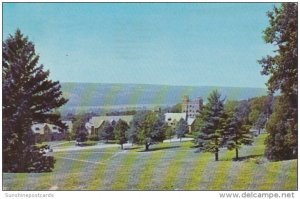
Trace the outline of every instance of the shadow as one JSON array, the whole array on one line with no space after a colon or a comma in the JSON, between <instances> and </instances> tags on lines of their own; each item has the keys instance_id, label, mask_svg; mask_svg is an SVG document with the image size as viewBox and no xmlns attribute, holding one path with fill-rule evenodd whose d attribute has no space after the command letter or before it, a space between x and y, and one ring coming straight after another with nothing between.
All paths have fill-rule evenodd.
<instances>
[{"instance_id":1,"label":"shadow","mask_svg":"<svg viewBox=\"0 0 300 199\"><path fill-rule=\"evenodd\" d=\"M112 140L108 140L108 141L101 142L104 144L116 144L116 141Z\"/></svg>"},{"instance_id":2,"label":"shadow","mask_svg":"<svg viewBox=\"0 0 300 199\"><path fill-rule=\"evenodd\" d=\"M200 153L205 151L202 150L198 147L190 147L195 149L194 153Z\"/></svg>"},{"instance_id":3,"label":"shadow","mask_svg":"<svg viewBox=\"0 0 300 199\"><path fill-rule=\"evenodd\" d=\"M127 151L138 149L142 148L140 146L136 146L136 147L125 148L122 150L129 150Z\"/></svg>"},{"instance_id":4,"label":"shadow","mask_svg":"<svg viewBox=\"0 0 300 199\"><path fill-rule=\"evenodd\" d=\"M166 150L175 148L179 148L182 146L167 146L165 147L159 147L153 148L149 148L148 151L144 150L146 149L139 151L140 152L148 152L162 150Z\"/></svg>"},{"instance_id":5,"label":"shadow","mask_svg":"<svg viewBox=\"0 0 300 199\"><path fill-rule=\"evenodd\" d=\"M197 145L192 145L194 146L190 146L189 148L193 149L197 149L201 146Z\"/></svg>"},{"instance_id":6,"label":"shadow","mask_svg":"<svg viewBox=\"0 0 300 199\"><path fill-rule=\"evenodd\" d=\"M234 158L231 159L234 161L243 161L248 160L254 158L252 159L257 158L263 157L263 155L249 155L247 156L239 157L238 159Z\"/></svg>"},{"instance_id":7,"label":"shadow","mask_svg":"<svg viewBox=\"0 0 300 199\"><path fill-rule=\"evenodd\" d=\"M233 161L237 162L246 161L252 161L258 164L260 164L262 162L261 158L263 158L263 155L247 155L249 156L245 156L239 157L237 160L234 156L234 158L220 158L219 161Z\"/></svg>"}]
</instances>

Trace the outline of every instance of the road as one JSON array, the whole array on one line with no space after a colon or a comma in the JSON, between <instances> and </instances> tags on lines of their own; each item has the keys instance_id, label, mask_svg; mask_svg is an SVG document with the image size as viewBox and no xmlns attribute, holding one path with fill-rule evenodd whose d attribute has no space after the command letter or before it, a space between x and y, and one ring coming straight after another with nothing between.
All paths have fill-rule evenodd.
<instances>
[{"instance_id":1,"label":"road","mask_svg":"<svg viewBox=\"0 0 300 199\"><path fill-rule=\"evenodd\" d=\"M90 146L83 146L85 147L79 146L75 146L75 142L74 141L74 146L64 147L54 146L50 147L53 149L53 152L57 152L70 151L76 151L92 149L100 149L112 147L120 147L120 145L116 144L106 144L100 143L96 145ZM129 144L123 144L124 149L125 148L133 145Z\"/></svg>"},{"instance_id":2,"label":"road","mask_svg":"<svg viewBox=\"0 0 300 199\"><path fill-rule=\"evenodd\" d=\"M53 148L53 152L74 151L86 150L91 149L100 149L114 147L119 147L120 149L120 145L116 144L110 144L98 143L97 145L89 146L83 146L85 147L75 145L75 141L70 141L74 143L74 145L72 146L59 147L65 143L66 142L54 143L48 143L48 146L49 144L52 150ZM180 139L176 138L172 138L170 141L170 139L162 141L165 143L166 142L180 142ZM127 143L122 145L125 148L129 148L133 145L131 143ZM187 141L191 141L195 139L191 138L182 138L181 142Z\"/></svg>"}]
</instances>

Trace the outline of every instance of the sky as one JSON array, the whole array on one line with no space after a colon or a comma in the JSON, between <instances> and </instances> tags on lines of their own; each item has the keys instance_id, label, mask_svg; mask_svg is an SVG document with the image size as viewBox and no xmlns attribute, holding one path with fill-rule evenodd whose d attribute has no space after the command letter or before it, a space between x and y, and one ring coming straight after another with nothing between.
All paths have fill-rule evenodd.
<instances>
[{"instance_id":1,"label":"sky","mask_svg":"<svg viewBox=\"0 0 300 199\"><path fill-rule=\"evenodd\" d=\"M45 69L50 70L50 79L66 82L126 83L156 84L198 86L264 87L268 77L260 75L261 67L256 61L274 51L274 46L265 43L263 39L263 31L268 25L268 20L266 12L272 10L274 3L3 3L3 41L18 28L35 44L36 51L40 56L40 64L44 65Z\"/></svg>"}]
</instances>

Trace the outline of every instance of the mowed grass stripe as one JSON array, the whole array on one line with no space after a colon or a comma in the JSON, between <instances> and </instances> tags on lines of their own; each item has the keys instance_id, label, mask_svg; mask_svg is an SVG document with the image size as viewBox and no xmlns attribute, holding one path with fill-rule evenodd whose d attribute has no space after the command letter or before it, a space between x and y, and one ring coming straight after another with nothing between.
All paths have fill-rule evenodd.
<instances>
[{"instance_id":1,"label":"mowed grass stripe","mask_svg":"<svg viewBox=\"0 0 300 199\"><path fill-rule=\"evenodd\" d=\"M90 151L91 155L86 159L87 163L86 165L81 172L79 178L81 182L78 188L78 190L83 190L87 189L87 183L91 177L91 174L92 176L94 170L97 168L100 163L101 157L102 159L102 153L104 152L100 153L95 151Z\"/></svg>"},{"instance_id":2,"label":"mowed grass stripe","mask_svg":"<svg viewBox=\"0 0 300 199\"><path fill-rule=\"evenodd\" d=\"M101 160L101 164L98 165L95 170L91 171L91 177L87 183L86 189L89 190L99 190L99 187L101 187L101 184L105 176L106 169L108 168L109 163L119 150L116 148L105 148L105 150L111 152L109 153L103 153Z\"/></svg>"},{"instance_id":3,"label":"mowed grass stripe","mask_svg":"<svg viewBox=\"0 0 300 199\"><path fill-rule=\"evenodd\" d=\"M85 152L80 152L76 153L79 154L78 157L74 158L72 165L69 171L67 176L64 180L62 187L63 190L78 190L82 182L81 175L83 172L84 168L88 166L88 164L92 164L84 161L88 159L93 155L92 151L86 152L88 151L84 151ZM76 161L77 160L79 161ZM80 161L81 160L83 161Z\"/></svg>"},{"instance_id":4,"label":"mowed grass stripe","mask_svg":"<svg viewBox=\"0 0 300 199\"><path fill-rule=\"evenodd\" d=\"M228 177L230 174L230 170L234 164L232 161L221 161L223 162L219 162L218 166L215 168L214 177L213 175L210 181L211 182L208 187L208 190L222 190L225 184L228 179Z\"/></svg>"},{"instance_id":5,"label":"mowed grass stripe","mask_svg":"<svg viewBox=\"0 0 300 199\"><path fill-rule=\"evenodd\" d=\"M175 189L175 185L178 180L182 180L177 177L180 175L178 175L182 169L186 169L184 167L184 160L189 153L189 151L187 150L179 150L181 151L177 152L176 157L172 159L171 163L170 161L170 166L166 169L164 178L163 176L162 178L163 182L161 186L161 189L166 190L173 190Z\"/></svg>"},{"instance_id":6,"label":"mowed grass stripe","mask_svg":"<svg viewBox=\"0 0 300 199\"><path fill-rule=\"evenodd\" d=\"M165 154L165 152L161 151L154 151L152 152L144 152L147 153L152 153L148 160L147 161L143 170L141 174L140 173L139 182L137 188L139 190L147 190L147 188L148 188L152 178L153 178L153 173L156 167L157 163L161 161L161 160Z\"/></svg>"},{"instance_id":7,"label":"mowed grass stripe","mask_svg":"<svg viewBox=\"0 0 300 199\"><path fill-rule=\"evenodd\" d=\"M118 148L104 148L100 150L101 151L93 149L81 151L73 151L72 154L76 158L72 157L71 156L70 160L66 159L65 160L70 162L72 163L72 167L70 167L68 172L67 173L71 174L67 180L64 177L62 185L63 189L64 190L77 189L86 189L87 187L89 175L93 175L93 169L99 165L97 164L101 164L103 163L98 160L104 161L108 160L105 158L101 158L105 156L104 154L109 154L107 155L112 156L117 149ZM64 158L70 158L68 157L61 157Z\"/></svg>"},{"instance_id":8,"label":"mowed grass stripe","mask_svg":"<svg viewBox=\"0 0 300 199\"><path fill-rule=\"evenodd\" d=\"M50 187L49 180L48 180L53 174L53 172L48 172L44 173L16 173L14 178L8 190L46 190L44 189L48 190ZM44 183L41 179L40 181L40 177L44 177L45 182ZM37 185L37 187L34 186ZM42 184L42 188L41 186Z\"/></svg>"},{"instance_id":9,"label":"mowed grass stripe","mask_svg":"<svg viewBox=\"0 0 300 199\"><path fill-rule=\"evenodd\" d=\"M178 150L179 149L172 150L174 149L168 150L170 149L163 149L165 153L161 160L158 163L157 161L156 167L153 173L152 178L150 181L149 186L148 185L147 190L163 190L162 187L163 180L165 175L166 175L167 169L171 166L171 162L175 159L177 158Z\"/></svg>"},{"instance_id":10,"label":"mowed grass stripe","mask_svg":"<svg viewBox=\"0 0 300 199\"><path fill-rule=\"evenodd\" d=\"M115 180L113 186L112 185L112 190L126 190L127 185L130 178L130 177L134 171L133 169L138 159L138 153L134 152L128 152L128 153L123 155L125 156L120 166L116 172Z\"/></svg>"},{"instance_id":11,"label":"mowed grass stripe","mask_svg":"<svg viewBox=\"0 0 300 199\"><path fill-rule=\"evenodd\" d=\"M192 171L191 169L189 177L186 180L186 182L184 186L184 190L197 190L199 189L199 185L204 174L203 172L206 168L209 163L209 162L213 161L213 156L210 154L212 153L200 153L198 159L194 161L194 165Z\"/></svg>"},{"instance_id":12,"label":"mowed grass stripe","mask_svg":"<svg viewBox=\"0 0 300 199\"><path fill-rule=\"evenodd\" d=\"M281 173L282 166L282 162L271 162L266 166L266 170L265 174L263 178L263 180L259 181L263 183L259 186L259 190L272 190L274 184L277 182L280 171Z\"/></svg>"},{"instance_id":13,"label":"mowed grass stripe","mask_svg":"<svg viewBox=\"0 0 300 199\"><path fill-rule=\"evenodd\" d=\"M231 189L234 190L248 190L252 181L254 174L256 170L257 164L256 164L253 162L245 162L241 165L241 169L239 171L239 175L238 173L237 178L234 183Z\"/></svg>"},{"instance_id":14,"label":"mowed grass stripe","mask_svg":"<svg viewBox=\"0 0 300 199\"><path fill-rule=\"evenodd\" d=\"M55 154L53 154L54 160L55 158L55 163L53 171L49 173L42 173L38 179L39 179L36 186L35 186L37 190L48 190L52 188L56 188L53 186L56 186L57 182L61 181L58 179L60 176L58 173L65 169L68 165L63 164L64 160L55 157ZM60 155L65 156L70 153L66 152L61 152Z\"/></svg>"},{"instance_id":15,"label":"mowed grass stripe","mask_svg":"<svg viewBox=\"0 0 300 199\"><path fill-rule=\"evenodd\" d=\"M264 143L265 137L266 139L267 134L262 134L257 137L254 140L253 146L244 146L246 150L241 150L240 157L245 157L249 159L244 161L240 168L238 174L236 175L237 177L232 184L231 190L246 190L250 189L251 185L253 182L256 171L259 169L260 165L255 163L256 159L254 158L260 158L263 156L265 147ZM261 179L257 179L255 180L259 180Z\"/></svg>"},{"instance_id":16,"label":"mowed grass stripe","mask_svg":"<svg viewBox=\"0 0 300 199\"><path fill-rule=\"evenodd\" d=\"M297 171L298 173L297 163L298 165L297 161L299 160L290 160L290 167L289 171L286 172L286 177L287 175L286 181L282 189L283 190L292 190L296 191L298 188L296 187L298 187L297 183L298 181L297 176L298 178Z\"/></svg>"},{"instance_id":17,"label":"mowed grass stripe","mask_svg":"<svg viewBox=\"0 0 300 199\"><path fill-rule=\"evenodd\" d=\"M92 177L92 174L93 176L95 170L98 168L99 164L105 164L101 162L106 160L104 158L103 160L104 153L107 153L112 154L112 152L106 152L105 150L101 152L97 151L87 151L87 153L92 153L92 155L86 160L88 163L81 173L81 175L80 177L82 182L78 188L78 190L86 190L88 187L88 183Z\"/></svg>"},{"instance_id":18,"label":"mowed grass stripe","mask_svg":"<svg viewBox=\"0 0 300 199\"><path fill-rule=\"evenodd\" d=\"M115 177L117 174L118 169L123 166L123 163L122 163L124 159L126 151L120 151L110 159L107 163L108 165L104 175L104 177L99 187L100 190L112 190L112 186L115 182Z\"/></svg>"},{"instance_id":19,"label":"mowed grass stripe","mask_svg":"<svg viewBox=\"0 0 300 199\"><path fill-rule=\"evenodd\" d=\"M2 186L2 190L4 191L8 191L12 190L13 184L16 178L15 175L17 174L11 173L2 173L3 180L2 183L3 183Z\"/></svg>"},{"instance_id":20,"label":"mowed grass stripe","mask_svg":"<svg viewBox=\"0 0 300 199\"><path fill-rule=\"evenodd\" d=\"M126 190L138 190L138 187L137 189L139 182L140 174L142 173L149 158L151 157L152 153L138 152L136 151L137 156L138 156L136 161L132 168L132 171L134 171L130 174L129 179L126 186Z\"/></svg>"},{"instance_id":21,"label":"mowed grass stripe","mask_svg":"<svg viewBox=\"0 0 300 199\"><path fill-rule=\"evenodd\" d=\"M260 190L259 186L260 187L263 183L262 181L264 181L264 177L267 171L267 164L256 164L256 167L253 175L252 180L247 189L250 190ZM255 164L255 160L251 160L249 161L254 161Z\"/></svg>"},{"instance_id":22,"label":"mowed grass stripe","mask_svg":"<svg viewBox=\"0 0 300 199\"><path fill-rule=\"evenodd\" d=\"M291 171L290 168L291 170L291 162L289 161L282 161L282 165L280 166L282 166L281 170L278 175L278 180L275 182L273 184L272 190L282 190L282 188L287 180L288 176L287 177L287 173Z\"/></svg>"},{"instance_id":23,"label":"mowed grass stripe","mask_svg":"<svg viewBox=\"0 0 300 199\"><path fill-rule=\"evenodd\" d=\"M26 186L26 184L28 177L29 174L27 173L17 173L15 174L15 178L12 182L11 185L12 186L7 189L9 190L24 190L24 189Z\"/></svg>"}]
</instances>

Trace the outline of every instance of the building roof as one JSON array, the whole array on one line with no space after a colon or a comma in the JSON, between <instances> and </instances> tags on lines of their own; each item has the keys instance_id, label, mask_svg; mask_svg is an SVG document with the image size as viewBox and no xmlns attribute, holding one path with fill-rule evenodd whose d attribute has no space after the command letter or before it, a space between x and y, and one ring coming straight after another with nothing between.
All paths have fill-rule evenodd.
<instances>
[{"instance_id":1,"label":"building roof","mask_svg":"<svg viewBox=\"0 0 300 199\"><path fill-rule=\"evenodd\" d=\"M168 122L172 122L177 121L177 122L181 119L186 119L186 113L165 113L165 121ZM194 123L195 119L196 118L192 118L188 117L187 121L188 125L192 125Z\"/></svg>"},{"instance_id":2,"label":"building roof","mask_svg":"<svg viewBox=\"0 0 300 199\"><path fill-rule=\"evenodd\" d=\"M186 117L186 113L167 113L163 114L165 115L165 121L168 122L172 121L176 120L174 121L179 121L181 119L185 119Z\"/></svg>"},{"instance_id":3,"label":"building roof","mask_svg":"<svg viewBox=\"0 0 300 199\"><path fill-rule=\"evenodd\" d=\"M110 123L114 121L117 122L121 119L122 120L129 124L132 121L133 117L132 115L123 115L125 116L121 115L123 116L104 116L92 117L89 121L85 126L87 127L85 128L91 128L92 125L95 128L99 128L104 121L106 121L110 122Z\"/></svg>"},{"instance_id":4,"label":"building roof","mask_svg":"<svg viewBox=\"0 0 300 199\"><path fill-rule=\"evenodd\" d=\"M193 124L195 120L195 118L188 118L187 122L189 126Z\"/></svg>"},{"instance_id":5,"label":"building roof","mask_svg":"<svg viewBox=\"0 0 300 199\"><path fill-rule=\"evenodd\" d=\"M62 132L60 127L57 126L52 124L44 123L35 123L37 124L33 124L31 127L31 131L32 130L34 134L43 134L45 133L44 130L46 126L48 126L50 130L50 133L60 133Z\"/></svg>"}]
</instances>

